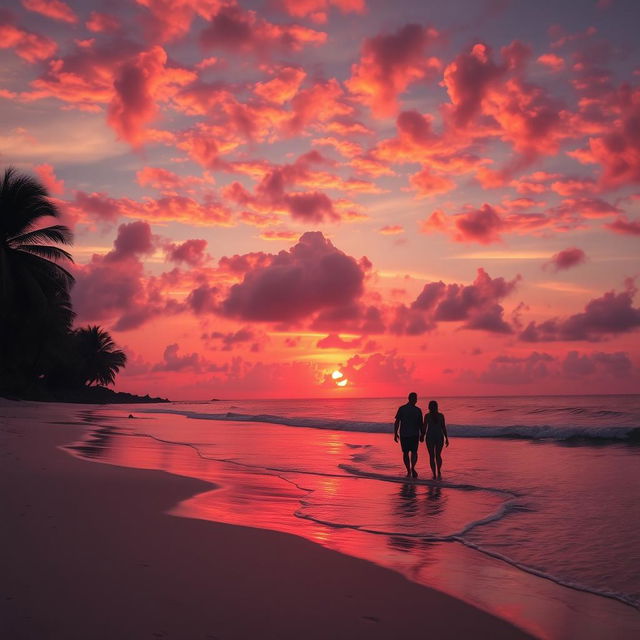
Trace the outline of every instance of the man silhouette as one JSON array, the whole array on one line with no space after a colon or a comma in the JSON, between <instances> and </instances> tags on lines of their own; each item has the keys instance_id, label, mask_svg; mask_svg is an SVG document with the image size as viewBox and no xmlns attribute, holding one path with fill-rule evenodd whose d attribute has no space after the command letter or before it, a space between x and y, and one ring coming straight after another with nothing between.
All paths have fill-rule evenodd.
<instances>
[{"instance_id":1,"label":"man silhouette","mask_svg":"<svg viewBox=\"0 0 640 640\"><path fill-rule=\"evenodd\" d=\"M417 393L411 392L408 396L408 403L399 407L395 417L394 430L394 442L400 441L403 454L403 459L407 472L407 477L418 477L415 467L418 457L418 449L419 441L423 439L423 415L421 409L416 406L417 400Z\"/></svg>"}]
</instances>

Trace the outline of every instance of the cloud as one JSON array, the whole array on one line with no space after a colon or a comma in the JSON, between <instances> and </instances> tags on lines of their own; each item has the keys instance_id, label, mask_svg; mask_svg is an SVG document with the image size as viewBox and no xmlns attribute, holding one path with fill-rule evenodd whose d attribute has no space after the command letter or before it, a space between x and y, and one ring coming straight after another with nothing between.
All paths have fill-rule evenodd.
<instances>
[{"instance_id":1,"label":"cloud","mask_svg":"<svg viewBox=\"0 0 640 640\"><path fill-rule=\"evenodd\" d=\"M179 312L182 308L174 301L166 298L163 294L160 280L153 277L145 277L144 270L140 257L152 253L154 249L154 240L148 223L138 221L119 226L113 249L105 255L94 254L88 265L74 265L74 273L76 280L72 293L74 309L77 313L79 322L108 322L114 331L124 331L134 329L141 326L153 317Z\"/></svg>"},{"instance_id":2,"label":"cloud","mask_svg":"<svg viewBox=\"0 0 640 640\"><path fill-rule=\"evenodd\" d=\"M365 0L279 0L278 4L285 12L294 17L299 18L307 17L318 23L323 23L327 21L327 16L329 9L333 6L339 9L344 13L363 13L365 9Z\"/></svg>"},{"instance_id":3,"label":"cloud","mask_svg":"<svg viewBox=\"0 0 640 640\"><path fill-rule=\"evenodd\" d=\"M297 93L301 84L307 75L303 68L293 66L285 66L278 69L275 73L275 77L268 81L256 83L253 89L254 93L268 101L278 104L283 104L291 100Z\"/></svg>"},{"instance_id":4,"label":"cloud","mask_svg":"<svg viewBox=\"0 0 640 640\"><path fill-rule=\"evenodd\" d=\"M505 229L505 224L494 208L488 204L484 204L481 208L469 212L456 215L454 219L454 228L455 226L454 239L458 242L470 242L474 241L483 244L489 244L501 241L500 233Z\"/></svg>"},{"instance_id":5,"label":"cloud","mask_svg":"<svg viewBox=\"0 0 640 640\"><path fill-rule=\"evenodd\" d=\"M640 235L640 220L630 220L624 216L621 216L611 223L604 226L618 234L629 235L633 235L637 236Z\"/></svg>"},{"instance_id":6,"label":"cloud","mask_svg":"<svg viewBox=\"0 0 640 640\"><path fill-rule=\"evenodd\" d=\"M266 55L272 52L300 51L306 44L321 44L325 42L327 37L326 33L318 31L296 24L285 25L272 23L258 16L255 11L246 11L235 5L228 5L220 8L216 15L212 17L209 24L200 34L200 43L206 49L220 48L236 52L251 52L260 55Z\"/></svg>"},{"instance_id":7,"label":"cloud","mask_svg":"<svg viewBox=\"0 0 640 640\"><path fill-rule=\"evenodd\" d=\"M213 332L207 335L207 339L212 340L219 340L222 345L222 350L227 351L232 350L236 345L254 341L256 337L254 332L250 329L245 327L234 331L225 333L221 332Z\"/></svg>"},{"instance_id":8,"label":"cloud","mask_svg":"<svg viewBox=\"0 0 640 640\"><path fill-rule=\"evenodd\" d=\"M0 49L13 48L18 56L31 63L45 60L53 56L57 49L57 44L54 40L22 28L14 24L13 19L10 13L0 9Z\"/></svg>"},{"instance_id":9,"label":"cloud","mask_svg":"<svg viewBox=\"0 0 640 640\"><path fill-rule=\"evenodd\" d=\"M177 190L190 188L194 185L204 183L205 179L194 176L182 176L166 169L154 167L146 167L136 172L136 181L142 186L150 186L161 191L173 193Z\"/></svg>"},{"instance_id":10,"label":"cloud","mask_svg":"<svg viewBox=\"0 0 640 640\"><path fill-rule=\"evenodd\" d=\"M509 356L499 356L493 359L486 370L478 374L478 380L483 383L514 385L526 384L547 379L551 374L550 364L554 361L553 357L545 353L532 352L527 357Z\"/></svg>"},{"instance_id":11,"label":"cloud","mask_svg":"<svg viewBox=\"0 0 640 640\"><path fill-rule=\"evenodd\" d=\"M141 221L137 221L127 224L123 224L118 227L118 231L113 250L104 256L105 262L116 262L124 260L130 257L153 253L155 249L151 229L148 223Z\"/></svg>"},{"instance_id":12,"label":"cloud","mask_svg":"<svg viewBox=\"0 0 640 640\"><path fill-rule=\"evenodd\" d=\"M230 0L208 0L204 1L198 0L136 0L137 4L144 7L147 11L140 16L140 20L149 38L155 42L164 42L179 39L188 33L192 22L196 15L207 20L215 16L219 9L227 4L231 4Z\"/></svg>"},{"instance_id":13,"label":"cloud","mask_svg":"<svg viewBox=\"0 0 640 640\"><path fill-rule=\"evenodd\" d=\"M477 272L477 276L472 285L446 284L441 281L427 283L411 305L411 311L424 313L429 324L440 322L464 322L463 328L481 330L494 333L510 333L514 330L503 318L504 310L499 301L511 294L520 280L520 275L509 281L501 277L491 278L481 267Z\"/></svg>"},{"instance_id":14,"label":"cloud","mask_svg":"<svg viewBox=\"0 0 640 640\"><path fill-rule=\"evenodd\" d=\"M415 24L407 24L392 35L380 35L366 39L362 48L360 61L352 66L352 76L346 83L350 91L371 108L374 114L379 117L392 115L398 109L398 96L404 92L410 84L425 78L430 73L439 69L440 64L436 57L427 58L425 54L427 49L439 35L435 29Z\"/></svg>"},{"instance_id":15,"label":"cloud","mask_svg":"<svg viewBox=\"0 0 640 640\"><path fill-rule=\"evenodd\" d=\"M186 264L192 267L200 266L210 258L206 253L207 241L203 239L190 239L180 243L168 243L164 248L166 253L167 259L173 262Z\"/></svg>"},{"instance_id":16,"label":"cloud","mask_svg":"<svg viewBox=\"0 0 640 640\"><path fill-rule=\"evenodd\" d=\"M619 113L614 121L609 126L605 135L589 138L587 151L577 158L583 162L596 163L602 167L600 182L606 189L627 184L636 184L640 182L640 128L637 124L640 118L640 88L622 90L618 108Z\"/></svg>"},{"instance_id":17,"label":"cloud","mask_svg":"<svg viewBox=\"0 0 640 640\"><path fill-rule=\"evenodd\" d=\"M178 353L180 346L176 343L166 346L163 355L163 361L153 366L153 371L168 371L173 372L186 371L191 371L200 372L202 368L202 363L199 354L195 353L187 354L180 356Z\"/></svg>"},{"instance_id":18,"label":"cloud","mask_svg":"<svg viewBox=\"0 0 640 640\"><path fill-rule=\"evenodd\" d=\"M560 341L599 341L611 336L632 332L640 327L640 309L633 307L633 301L636 291L632 281L628 280L626 284L626 290L619 293L612 291L605 293L602 297L594 299L587 303L584 311L561 319L555 318L539 323L534 321L529 323L519 336L522 341L529 342Z\"/></svg>"},{"instance_id":19,"label":"cloud","mask_svg":"<svg viewBox=\"0 0 640 640\"><path fill-rule=\"evenodd\" d=\"M203 203L187 196L169 195L157 199L151 198L145 198L141 201L137 201L127 198L112 198L102 193L94 193L88 194L82 191L77 191L73 201L66 204L70 211L86 222L95 220L111 222L121 217L137 218L153 222L165 222L172 221L201 226L231 225L231 212L223 205L218 202L210 195L205 195Z\"/></svg>"},{"instance_id":20,"label":"cloud","mask_svg":"<svg viewBox=\"0 0 640 640\"><path fill-rule=\"evenodd\" d=\"M85 24L88 30L95 33L112 33L118 31L121 26L120 22L117 17L106 13L102 13L93 11Z\"/></svg>"},{"instance_id":21,"label":"cloud","mask_svg":"<svg viewBox=\"0 0 640 640\"><path fill-rule=\"evenodd\" d=\"M426 197L446 193L456 187L455 183L448 178L435 174L427 166L419 172L410 176L410 183L416 189L418 197Z\"/></svg>"},{"instance_id":22,"label":"cloud","mask_svg":"<svg viewBox=\"0 0 640 640\"><path fill-rule=\"evenodd\" d=\"M544 266L549 266L555 271L566 270L585 262L587 258L585 252L581 249L573 247L565 249L553 255L549 262Z\"/></svg>"},{"instance_id":23,"label":"cloud","mask_svg":"<svg viewBox=\"0 0 640 640\"><path fill-rule=\"evenodd\" d=\"M60 0L22 0L22 4L27 10L38 13L49 18L60 21L73 24L78 22L78 17L68 5Z\"/></svg>"},{"instance_id":24,"label":"cloud","mask_svg":"<svg viewBox=\"0 0 640 640\"><path fill-rule=\"evenodd\" d=\"M342 306L356 300L363 292L364 272L356 260L339 250L320 232L306 232L300 238L298 243L288 251L283 251L272 257L268 265L256 268L246 273L242 282L231 287L226 298L221 304L221 312L225 315L250 321L287 322L300 320L324 309Z\"/></svg>"},{"instance_id":25,"label":"cloud","mask_svg":"<svg viewBox=\"0 0 640 640\"><path fill-rule=\"evenodd\" d=\"M603 376L619 379L627 379L633 376L633 365L627 353L621 352L610 353L596 352L589 354L581 354L576 351L569 351L562 363L562 370L565 375L572 378L578 378L593 377L595 373L599 378Z\"/></svg>"},{"instance_id":26,"label":"cloud","mask_svg":"<svg viewBox=\"0 0 640 640\"><path fill-rule=\"evenodd\" d=\"M60 195L64 193L64 181L56 178L55 172L53 166L49 164L43 164L35 167L35 170L40 180L50 194L56 195Z\"/></svg>"},{"instance_id":27,"label":"cloud","mask_svg":"<svg viewBox=\"0 0 640 640\"><path fill-rule=\"evenodd\" d=\"M395 235L400 234L404 232L404 227L400 225L385 225L378 230L378 232L384 235Z\"/></svg>"},{"instance_id":28,"label":"cloud","mask_svg":"<svg viewBox=\"0 0 640 640\"><path fill-rule=\"evenodd\" d=\"M157 103L177 88L195 80L195 74L187 70L167 67L167 53L159 46L155 46L121 65L115 75L113 83L115 94L109 106L107 120L121 138L127 141L135 147L139 147L145 140L145 125L156 117L158 110Z\"/></svg>"}]
</instances>

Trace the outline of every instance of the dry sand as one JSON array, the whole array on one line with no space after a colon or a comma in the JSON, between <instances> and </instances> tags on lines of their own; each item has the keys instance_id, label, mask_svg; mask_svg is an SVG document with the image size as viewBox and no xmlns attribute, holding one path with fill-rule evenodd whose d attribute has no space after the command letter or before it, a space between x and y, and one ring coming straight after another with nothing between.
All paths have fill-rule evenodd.
<instances>
[{"instance_id":1,"label":"dry sand","mask_svg":"<svg viewBox=\"0 0 640 640\"><path fill-rule=\"evenodd\" d=\"M495 639L531 637L508 623L449 596L410 582L390 570L331 551L298 537L282 533L168 516L165 512L184 498L212 487L205 483L160 472L116 467L76 459L57 447L75 440L82 427L74 424L79 406L0 402L0 450L2 522L0 529L0 637L7 640L29 639L114 640L168 638L180 640L235 639L340 639L412 637Z\"/></svg>"}]
</instances>

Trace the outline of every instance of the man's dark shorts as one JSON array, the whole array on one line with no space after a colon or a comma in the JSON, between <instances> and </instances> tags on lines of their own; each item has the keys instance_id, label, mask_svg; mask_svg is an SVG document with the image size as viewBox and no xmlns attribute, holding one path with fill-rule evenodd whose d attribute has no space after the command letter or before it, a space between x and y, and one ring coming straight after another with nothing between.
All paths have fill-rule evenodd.
<instances>
[{"instance_id":1,"label":"man's dark shorts","mask_svg":"<svg viewBox=\"0 0 640 640\"><path fill-rule=\"evenodd\" d=\"M401 446L403 453L407 453L411 452L413 453L417 453L419 444L419 436L401 437L400 438Z\"/></svg>"}]
</instances>

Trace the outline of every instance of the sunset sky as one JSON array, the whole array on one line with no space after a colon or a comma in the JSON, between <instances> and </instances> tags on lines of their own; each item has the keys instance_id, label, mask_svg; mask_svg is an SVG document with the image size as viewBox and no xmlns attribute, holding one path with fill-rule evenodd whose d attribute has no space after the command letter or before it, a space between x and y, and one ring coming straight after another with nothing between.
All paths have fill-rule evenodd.
<instances>
[{"instance_id":1,"label":"sunset sky","mask_svg":"<svg viewBox=\"0 0 640 640\"><path fill-rule=\"evenodd\" d=\"M640 260L640 5L637 0L525 1L507 0L399 1L367 0L14 0L0 8L0 161L41 177L75 233L73 298L78 326L99 323L130 356L116 389L180 399L404 395L412 389L427 395L637 392L640 387Z\"/></svg>"}]
</instances>

